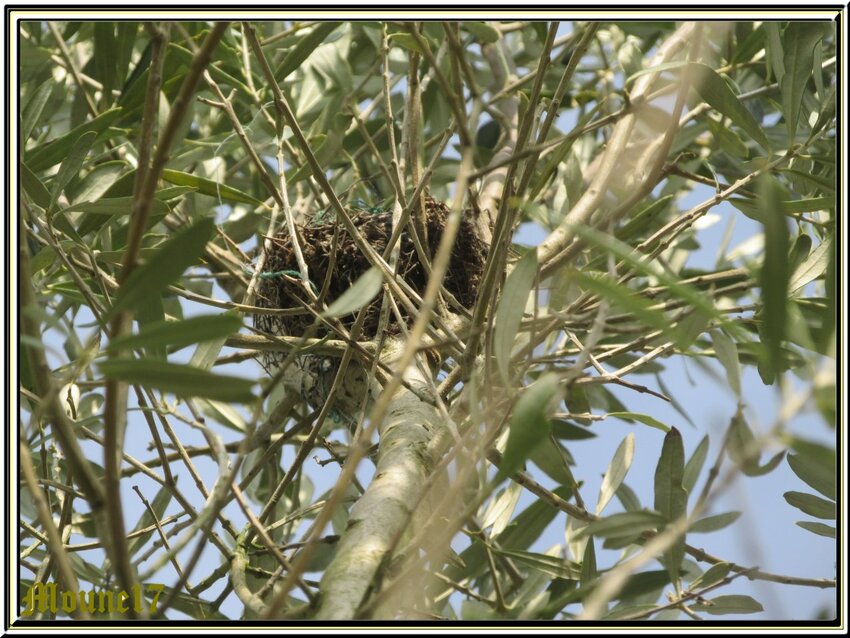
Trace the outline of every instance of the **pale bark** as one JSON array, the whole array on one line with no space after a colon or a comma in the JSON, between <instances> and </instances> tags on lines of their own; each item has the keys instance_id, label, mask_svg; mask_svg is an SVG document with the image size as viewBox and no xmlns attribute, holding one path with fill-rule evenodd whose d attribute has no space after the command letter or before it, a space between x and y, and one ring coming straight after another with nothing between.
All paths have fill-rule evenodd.
<instances>
[{"instance_id":1,"label":"pale bark","mask_svg":"<svg viewBox=\"0 0 850 638\"><path fill-rule=\"evenodd\" d=\"M428 452L428 444L442 424L436 409L402 386L393 397L385 419L379 427L380 442L376 473L368 488L351 510L347 527L339 542L335 557L323 575L320 587L322 599L316 619L352 619L375 584L375 577L381 567L390 557L390 552L412 517L435 462ZM404 380L420 394L429 394L429 381L414 362L404 371Z\"/></svg>"}]
</instances>

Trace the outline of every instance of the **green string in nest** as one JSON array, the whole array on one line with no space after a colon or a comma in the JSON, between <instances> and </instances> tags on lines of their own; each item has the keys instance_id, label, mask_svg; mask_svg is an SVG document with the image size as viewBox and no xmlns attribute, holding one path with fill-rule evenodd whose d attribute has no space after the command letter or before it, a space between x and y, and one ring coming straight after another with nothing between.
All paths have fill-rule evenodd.
<instances>
[{"instance_id":1,"label":"green string in nest","mask_svg":"<svg viewBox=\"0 0 850 638\"><path fill-rule=\"evenodd\" d=\"M287 276L298 279L301 277L300 272L293 270L282 270L278 271L272 271L260 272L257 276L261 279L268 280L283 276ZM244 266L243 267L243 272L250 276L254 275L254 269ZM309 281L311 287L314 293L318 295L318 289L312 281Z\"/></svg>"},{"instance_id":2,"label":"green string in nest","mask_svg":"<svg viewBox=\"0 0 850 638\"><path fill-rule=\"evenodd\" d=\"M358 211L367 212L374 215L390 212L390 210L384 206L380 205L371 206L363 200L358 198L347 203L347 207L353 211ZM319 225L335 220L335 212L330 206L329 208L319 212L313 218L310 223L312 225Z\"/></svg>"}]
</instances>

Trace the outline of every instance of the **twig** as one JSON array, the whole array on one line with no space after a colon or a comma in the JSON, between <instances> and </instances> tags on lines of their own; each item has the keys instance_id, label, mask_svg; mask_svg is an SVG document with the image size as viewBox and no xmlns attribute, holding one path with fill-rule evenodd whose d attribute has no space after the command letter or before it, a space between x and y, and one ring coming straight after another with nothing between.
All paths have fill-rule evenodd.
<instances>
[{"instance_id":1,"label":"twig","mask_svg":"<svg viewBox=\"0 0 850 638\"><path fill-rule=\"evenodd\" d=\"M153 524L159 535L163 546L168 550L171 550L167 537L162 528L158 517L150 503L145 497L137 485L133 485L132 488L136 493L154 522ZM179 576L183 577L184 573L176 556L172 556L172 564ZM187 580L185 586L186 590L189 594L194 596L195 592Z\"/></svg>"},{"instance_id":2,"label":"twig","mask_svg":"<svg viewBox=\"0 0 850 638\"><path fill-rule=\"evenodd\" d=\"M29 493L33 500L39 520L46 533L46 544L52 558L58 566L58 575L64 589L72 592L75 596L79 590L79 583L63 544L61 535L54 522L45 496L38 484L32 462L30 451L21 437L19 448L21 471ZM89 619L90 617L85 607L81 605L74 615L82 619Z\"/></svg>"},{"instance_id":3,"label":"twig","mask_svg":"<svg viewBox=\"0 0 850 638\"><path fill-rule=\"evenodd\" d=\"M123 283L135 268L142 239L151 211L154 191L198 82L228 24L216 23L193 60L161 134L149 169L145 173L143 184L137 189L119 281ZM105 494L111 510L108 522L111 541L107 546L118 581L127 592L138 582L127 549L120 484L120 458L126 424L127 385L111 378L106 385L104 413L105 436L104 445L104 474ZM130 330L132 319L131 312L123 311L114 316L111 325L111 338L115 339ZM153 93L159 93L160 87L154 83L156 74L149 76L147 100L154 101Z\"/></svg>"}]
</instances>

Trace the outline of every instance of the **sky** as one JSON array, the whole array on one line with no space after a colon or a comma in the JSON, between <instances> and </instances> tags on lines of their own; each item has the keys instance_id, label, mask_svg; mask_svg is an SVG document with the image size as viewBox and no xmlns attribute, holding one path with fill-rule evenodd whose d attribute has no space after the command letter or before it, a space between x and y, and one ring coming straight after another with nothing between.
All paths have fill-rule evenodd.
<instances>
[{"instance_id":1,"label":"sky","mask_svg":"<svg viewBox=\"0 0 850 638\"><path fill-rule=\"evenodd\" d=\"M781 574L819 578L835 576L835 545L832 540L813 535L793 523L808 518L785 502L781 493L790 490L810 491L783 461L777 469L763 477L735 481L705 514L735 510L744 512L736 524L721 531L689 539L691 543L726 559ZM723 381L724 374L718 365L713 366L717 375L707 375L699 366L680 357L666 360L663 378L671 394L685 407L695 427L690 425L672 406L654 397L620 388L611 389L634 412L645 413L680 429L688 457L706 432L712 438L707 465L714 460L724 431L736 409L736 398ZM587 503L594 505L604 470L624 436L634 432L636 443L634 462L625 481L650 507L654 472L664 434L656 429L611 418L593 425L597 438L570 442L569 449L579 462L576 474L586 483L581 492ZM835 591L739 580L718 593L748 593L764 604L765 612L740 617L744 620L783 619L811 619L820 609L833 609ZM715 224L701 229L697 235L702 248L691 255L690 266L712 267L728 221L735 216L731 245L739 245L761 230L757 224L725 203L710 211L718 217ZM748 421L755 431L768 431L776 421L779 399L775 389L764 385L753 367L743 367L742 390ZM789 428L807 438L831 441L834 435L816 412L805 410L789 423ZM141 448L140 442L150 437L141 415L131 411L126 451L144 460L156 454ZM564 542L564 514L558 515L533 549L541 551ZM128 527L132 527L143 508L129 481L123 488ZM319 469L312 457L308 464L317 480L316 495L330 486L336 474L332 465ZM247 361L237 366L222 367L219 371L253 378L263 373L256 363ZM525 223L514 241L533 246L542 239L542 230ZM200 458L195 461L206 484L211 487L219 469L212 463ZM699 187L677 205L682 210L713 194L710 189ZM221 559L215 549L206 549L203 566L192 579L193 583ZM184 469L179 471L179 486L197 503L197 490ZM181 426L180 437L187 444L205 445L202 434ZM224 613L237 618L242 606L232 594L221 608ZM138 484L150 501L156 493L156 485L138 475ZM216 432L227 442L240 439L238 433L214 426ZM617 556L612 553L599 553L599 567L609 567ZM224 510L234 523L244 518L233 503ZM92 458L101 458L100 447L88 441L83 446ZM176 577L169 565L156 577L168 584ZM370 479L371 467L365 464L357 474L365 484ZM517 512L530 504L534 497L524 491ZM653 377L636 375L635 381L656 387ZM189 360L191 347L172 358L176 362ZM293 459L292 447L285 448L283 468ZM47 346L61 352L62 342L49 340ZM614 500L604 513L618 512L619 503ZM185 303L186 316L199 310L190 303ZM209 600L219 591L218 585L203 595ZM92 318L80 315L77 324L89 322ZM81 553L97 563L96 553ZM315 458L324 459L328 454L318 451ZM706 479L704 469L697 490ZM52 355L53 364L64 357Z\"/></svg>"}]
</instances>

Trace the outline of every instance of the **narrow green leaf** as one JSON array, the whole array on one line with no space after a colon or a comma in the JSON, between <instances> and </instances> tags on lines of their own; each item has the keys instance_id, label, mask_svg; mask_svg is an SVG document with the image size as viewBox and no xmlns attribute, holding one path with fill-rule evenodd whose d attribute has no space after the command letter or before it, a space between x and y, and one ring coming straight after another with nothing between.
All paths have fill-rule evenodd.
<instances>
[{"instance_id":1,"label":"narrow green leaf","mask_svg":"<svg viewBox=\"0 0 850 638\"><path fill-rule=\"evenodd\" d=\"M817 279L825 274L829 264L830 246L832 239L832 235L818 245L795 270L789 281L788 288L788 292L792 295L809 283Z\"/></svg>"},{"instance_id":2,"label":"narrow green leaf","mask_svg":"<svg viewBox=\"0 0 850 638\"><path fill-rule=\"evenodd\" d=\"M812 494L793 491L783 493L784 498L789 504L809 515L818 518L829 520L835 520L836 516L836 504L834 501L823 499Z\"/></svg>"},{"instance_id":3,"label":"narrow green leaf","mask_svg":"<svg viewBox=\"0 0 850 638\"><path fill-rule=\"evenodd\" d=\"M162 178L175 185L191 187L200 193L224 201L249 204L255 206L263 206L262 202L252 196L232 187L192 174L165 168L162 173Z\"/></svg>"},{"instance_id":4,"label":"narrow green leaf","mask_svg":"<svg viewBox=\"0 0 850 638\"><path fill-rule=\"evenodd\" d=\"M38 177L29 168L25 162L19 162L20 172L21 186L25 192L32 200L37 205L43 209L47 209L50 203L51 199L50 193Z\"/></svg>"},{"instance_id":5,"label":"narrow green leaf","mask_svg":"<svg viewBox=\"0 0 850 638\"><path fill-rule=\"evenodd\" d=\"M691 605L689 609L699 612L703 612L714 615L755 613L763 611L763 606L751 597L746 595L722 595L698 604Z\"/></svg>"},{"instance_id":6,"label":"narrow green leaf","mask_svg":"<svg viewBox=\"0 0 850 638\"><path fill-rule=\"evenodd\" d=\"M621 590L618 596L619 600L627 600L636 598L660 590L670 582L670 578L666 571L662 570L652 570L645 572L640 572L632 575Z\"/></svg>"},{"instance_id":7,"label":"narrow green leaf","mask_svg":"<svg viewBox=\"0 0 850 638\"><path fill-rule=\"evenodd\" d=\"M839 313L837 302L838 285L836 276L838 267L836 241L830 241L830 245L827 270L826 271L824 283L827 303L821 315L823 337L821 342L824 348L829 344L836 331L836 319ZM837 421L829 418L835 411L823 410L823 413L831 425Z\"/></svg>"},{"instance_id":8,"label":"narrow green leaf","mask_svg":"<svg viewBox=\"0 0 850 638\"><path fill-rule=\"evenodd\" d=\"M237 89L245 95L251 95L251 91L249 87L239 79L223 70L218 64L208 65L207 70L213 78L220 83ZM173 42L169 44L169 57L166 59L170 62L172 55L174 59L172 66L175 70L183 67L187 68L191 66L195 55L188 49ZM173 78L172 81L176 80L178 78Z\"/></svg>"},{"instance_id":9,"label":"narrow green leaf","mask_svg":"<svg viewBox=\"0 0 850 638\"><path fill-rule=\"evenodd\" d=\"M638 212L632 217L621 227L615 230L615 236L618 240L626 242L642 233L666 210L673 199L675 195L666 195L653 202Z\"/></svg>"},{"instance_id":10,"label":"narrow green leaf","mask_svg":"<svg viewBox=\"0 0 850 638\"><path fill-rule=\"evenodd\" d=\"M93 56L95 64L95 79L99 80L103 86L102 94L107 103L111 102L111 90L116 87L117 79L116 66L115 68L116 58L115 54L117 47L115 28L115 23L111 21L95 21L93 28L93 37L94 51Z\"/></svg>"},{"instance_id":11,"label":"narrow green leaf","mask_svg":"<svg viewBox=\"0 0 850 638\"><path fill-rule=\"evenodd\" d=\"M126 107L134 108L143 98L143 87L147 87L147 80L149 76L150 65L152 60L153 42L149 41L123 85L121 89L121 94L118 103Z\"/></svg>"},{"instance_id":12,"label":"narrow green leaf","mask_svg":"<svg viewBox=\"0 0 850 638\"><path fill-rule=\"evenodd\" d=\"M705 435L686 464L683 475L682 484L689 494L692 493L707 456L709 448L709 436Z\"/></svg>"},{"instance_id":13,"label":"narrow green leaf","mask_svg":"<svg viewBox=\"0 0 850 638\"><path fill-rule=\"evenodd\" d=\"M117 215L128 215L133 212L133 205L135 201L133 197L103 197L93 202L78 202L60 210L59 213L88 213L92 215L105 215L109 217ZM168 212L168 207L163 203L164 199L160 198L158 192L151 202L151 212L154 214ZM191 189L183 189L181 186L180 190L184 193L191 192ZM80 231L84 230L81 224ZM166 190L178 190L176 189L163 189Z\"/></svg>"},{"instance_id":14,"label":"narrow green leaf","mask_svg":"<svg viewBox=\"0 0 850 638\"><path fill-rule=\"evenodd\" d=\"M784 451L778 453L764 465L760 466L761 449L742 412L738 410L731 420L729 429L727 433L727 442L726 449L729 456L741 469L746 476L760 476L773 470L784 457Z\"/></svg>"},{"instance_id":15,"label":"narrow green leaf","mask_svg":"<svg viewBox=\"0 0 850 638\"><path fill-rule=\"evenodd\" d=\"M737 45L732 53L731 63L736 64L745 63L749 61L765 47L765 36L764 22L754 28L744 37L739 37ZM735 26L744 26L742 22Z\"/></svg>"},{"instance_id":16,"label":"narrow green leaf","mask_svg":"<svg viewBox=\"0 0 850 638\"><path fill-rule=\"evenodd\" d=\"M823 52L823 42L819 41L815 46L813 53L813 77L818 98L822 103L825 96L825 89L823 79L823 62L822 58Z\"/></svg>"},{"instance_id":17,"label":"narrow green leaf","mask_svg":"<svg viewBox=\"0 0 850 638\"><path fill-rule=\"evenodd\" d=\"M824 496L832 500L836 500L836 468L834 464L829 465L803 454L789 454L787 460L789 465L796 475L808 485L819 492Z\"/></svg>"},{"instance_id":18,"label":"narrow green leaf","mask_svg":"<svg viewBox=\"0 0 850 638\"><path fill-rule=\"evenodd\" d=\"M635 537L644 531L653 530L663 526L666 521L666 517L657 512L644 510L640 511L626 512L614 514L593 522L578 531L575 536L576 540L589 536L596 536L604 538L629 537Z\"/></svg>"},{"instance_id":19,"label":"narrow green leaf","mask_svg":"<svg viewBox=\"0 0 850 638\"><path fill-rule=\"evenodd\" d=\"M422 54L426 54L426 52L415 37L408 33L395 33L388 36L389 41L395 46L399 46L414 52ZM429 45L426 38L422 36L421 40L424 45L425 49L429 49Z\"/></svg>"},{"instance_id":20,"label":"narrow green leaf","mask_svg":"<svg viewBox=\"0 0 850 638\"><path fill-rule=\"evenodd\" d=\"M522 490L521 486L514 482L510 482L507 487L502 490L493 497L481 519L481 528L487 530L492 524L491 536L498 536L507 527L518 503Z\"/></svg>"},{"instance_id":21,"label":"narrow green leaf","mask_svg":"<svg viewBox=\"0 0 850 638\"><path fill-rule=\"evenodd\" d=\"M107 314L111 317L120 311L134 310L179 278L187 268L197 262L214 230L214 221L210 218L206 218L180 231L162 244L147 262L135 269L121 286L112 308Z\"/></svg>"},{"instance_id":22,"label":"narrow green leaf","mask_svg":"<svg viewBox=\"0 0 850 638\"><path fill-rule=\"evenodd\" d=\"M623 440L618 447L603 478L595 513L598 516L604 509L613 497L629 470L633 459L635 439L634 433L630 433Z\"/></svg>"},{"instance_id":23,"label":"narrow green leaf","mask_svg":"<svg viewBox=\"0 0 850 638\"><path fill-rule=\"evenodd\" d=\"M534 502L519 514L508 526L505 531L496 538L498 545L504 548L519 549L526 549L539 539L545 529L557 514L557 510L541 500ZM561 486L552 491L563 500L569 500L572 495L572 489L567 486ZM466 551L460 555L466 560Z\"/></svg>"},{"instance_id":24,"label":"narrow green leaf","mask_svg":"<svg viewBox=\"0 0 850 638\"><path fill-rule=\"evenodd\" d=\"M683 284L674 276L659 268L654 262L646 261L644 256L627 244L609 235L582 225L571 225L570 228L577 234L589 242L610 251L616 257L626 262L637 271L643 274L653 276L662 284L668 287L671 293L686 302L698 312L705 320L712 319L720 325L728 324L728 319L721 313L717 311L711 298L701 293L699 289L687 284Z\"/></svg>"},{"instance_id":25,"label":"narrow green leaf","mask_svg":"<svg viewBox=\"0 0 850 638\"><path fill-rule=\"evenodd\" d=\"M661 73L666 71L670 71L681 68L688 63L684 61L673 61L664 63L651 67L642 69L628 76L624 83L626 87L629 87L635 80L641 76L652 73Z\"/></svg>"},{"instance_id":26,"label":"narrow green leaf","mask_svg":"<svg viewBox=\"0 0 850 638\"><path fill-rule=\"evenodd\" d=\"M670 426L664 424L651 416L639 413L624 411L608 412L605 416L619 418L625 420L635 420L662 431L666 433L670 430Z\"/></svg>"},{"instance_id":27,"label":"narrow green leaf","mask_svg":"<svg viewBox=\"0 0 850 638\"><path fill-rule=\"evenodd\" d=\"M74 569L74 572L81 578L92 583L103 582L107 577L106 570L103 561L98 561L97 565L85 561L77 552L69 553L69 559ZM103 476L103 472L102 468L98 467L95 471L97 475ZM95 534L85 535L91 539Z\"/></svg>"},{"instance_id":28,"label":"narrow green leaf","mask_svg":"<svg viewBox=\"0 0 850 638\"><path fill-rule=\"evenodd\" d=\"M663 312L653 308L653 303L635 293L628 288L597 273L587 273L575 270L570 272L570 276L577 280L583 289L603 297L616 305L623 310L634 315L637 320L649 327L661 331L678 342L679 335Z\"/></svg>"},{"instance_id":29,"label":"narrow green leaf","mask_svg":"<svg viewBox=\"0 0 850 638\"><path fill-rule=\"evenodd\" d=\"M836 88L834 84L828 91L826 97L822 102L819 116L812 128L811 135L814 135L821 131L822 128L834 120L836 115L836 108L835 104L836 98Z\"/></svg>"},{"instance_id":30,"label":"narrow green leaf","mask_svg":"<svg viewBox=\"0 0 850 638\"><path fill-rule=\"evenodd\" d=\"M752 476L752 477L764 475L774 470L782 461L785 455L785 451L780 451L772 457L763 465L759 467L749 468L744 468L744 473L748 476Z\"/></svg>"},{"instance_id":31,"label":"narrow green leaf","mask_svg":"<svg viewBox=\"0 0 850 638\"><path fill-rule=\"evenodd\" d=\"M777 208L783 215L790 216L802 213L827 210L835 206L835 200L833 196L792 200L782 200ZM762 199L730 198L729 202L749 217L757 221L764 223L766 213Z\"/></svg>"},{"instance_id":32,"label":"narrow green leaf","mask_svg":"<svg viewBox=\"0 0 850 638\"><path fill-rule=\"evenodd\" d=\"M766 35L766 49L768 65L775 81L781 83L785 74L784 59L785 55L783 47L783 43L780 23L776 22L768 21L764 23Z\"/></svg>"},{"instance_id":33,"label":"narrow green leaf","mask_svg":"<svg viewBox=\"0 0 850 638\"><path fill-rule=\"evenodd\" d=\"M557 557L539 553L516 550L510 550L494 547L492 547L494 553L514 560L533 569L544 573L554 578L563 578L573 580L580 578L580 569L576 564Z\"/></svg>"},{"instance_id":34,"label":"narrow green leaf","mask_svg":"<svg viewBox=\"0 0 850 638\"><path fill-rule=\"evenodd\" d=\"M115 59L116 77L119 85L122 84L127 76L139 28L139 24L133 21L119 22L117 26L117 51L115 55Z\"/></svg>"},{"instance_id":35,"label":"narrow green leaf","mask_svg":"<svg viewBox=\"0 0 850 638\"><path fill-rule=\"evenodd\" d=\"M214 374L188 365L176 364L155 360L114 358L103 361L100 365L100 370L105 377L160 390L180 396L196 396L228 402L251 402L254 398L251 392L254 381L237 377Z\"/></svg>"},{"instance_id":36,"label":"narrow green leaf","mask_svg":"<svg viewBox=\"0 0 850 638\"><path fill-rule=\"evenodd\" d=\"M587 390L590 389L576 384L566 389L565 402L571 413L590 413L592 409ZM589 425L592 421L578 418L577 421L580 423Z\"/></svg>"},{"instance_id":37,"label":"narrow green leaf","mask_svg":"<svg viewBox=\"0 0 850 638\"><path fill-rule=\"evenodd\" d=\"M737 133L735 129L728 126L725 120L718 122L708 118L707 123L712 136L716 142L720 150L737 160L746 160L749 155L749 151L744 141ZM717 181L716 173L712 170L715 177L715 181Z\"/></svg>"},{"instance_id":38,"label":"narrow green leaf","mask_svg":"<svg viewBox=\"0 0 850 638\"><path fill-rule=\"evenodd\" d=\"M199 369L208 370L212 368L223 346L226 341L226 337L219 337L221 338L200 342L197 346L188 364Z\"/></svg>"},{"instance_id":39,"label":"narrow green leaf","mask_svg":"<svg viewBox=\"0 0 850 638\"><path fill-rule=\"evenodd\" d=\"M103 133L121 113L121 108L114 108L103 113L91 120L73 129L61 137L44 143L33 149L27 153L27 164L32 171L38 173L57 164L67 157L71 149L81 136L89 132L93 131L99 135Z\"/></svg>"},{"instance_id":40,"label":"narrow green leaf","mask_svg":"<svg viewBox=\"0 0 850 638\"><path fill-rule=\"evenodd\" d=\"M728 575L731 570L731 564L727 562L723 562L713 565L701 575L691 582L689 590L694 591L698 589L704 588L721 581Z\"/></svg>"},{"instance_id":41,"label":"narrow green leaf","mask_svg":"<svg viewBox=\"0 0 850 638\"><path fill-rule=\"evenodd\" d=\"M59 196L71 179L77 176L87 155L97 136L94 131L90 131L80 136L75 142L71 148L68 154L62 162L58 171L54 178L51 193L51 198L48 207L48 213L52 212Z\"/></svg>"},{"instance_id":42,"label":"narrow green leaf","mask_svg":"<svg viewBox=\"0 0 850 638\"><path fill-rule=\"evenodd\" d=\"M127 168L128 164L122 160L111 160L99 163L90 168L84 177L66 187L66 192L71 202L95 201L101 198L106 192L120 177Z\"/></svg>"},{"instance_id":43,"label":"narrow green leaf","mask_svg":"<svg viewBox=\"0 0 850 638\"><path fill-rule=\"evenodd\" d=\"M494 351L497 363L505 381L510 381L509 365L511 352L517 335L530 293L533 287L537 274L537 255L535 250L529 250L520 260L507 278L502 293L497 309L495 318Z\"/></svg>"},{"instance_id":44,"label":"narrow green leaf","mask_svg":"<svg viewBox=\"0 0 850 638\"><path fill-rule=\"evenodd\" d=\"M686 493L682 484L684 473L684 448L681 433L673 426L665 436L660 457L655 471L655 509L666 517L668 521L676 520L685 512L686 498Z\"/></svg>"},{"instance_id":45,"label":"narrow green leaf","mask_svg":"<svg viewBox=\"0 0 850 638\"><path fill-rule=\"evenodd\" d=\"M808 234L801 232L796 237L789 255L789 266L792 271L796 273L797 268L802 264L811 253L812 239ZM789 292L790 290L790 279L789 281Z\"/></svg>"},{"instance_id":46,"label":"narrow green leaf","mask_svg":"<svg viewBox=\"0 0 850 638\"><path fill-rule=\"evenodd\" d=\"M763 324L763 335L767 350L768 362L777 375L783 368L783 359L782 344L786 333L789 272L788 256L790 247L789 231L780 198L779 187L770 177L766 176L761 181L759 193L762 204L765 244L764 259L759 275L763 307L761 317Z\"/></svg>"},{"instance_id":47,"label":"narrow green leaf","mask_svg":"<svg viewBox=\"0 0 850 638\"><path fill-rule=\"evenodd\" d=\"M616 492L617 497L627 512L639 511L643 509L639 498L632 488L623 482L618 488Z\"/></svg>"},{"instance_id":48,"label":"narrow green leaf","mask_svg":"<svg viewBox=\"0 0 850 638\"><path fill-rule=\"evenodd\" d=\"M244 418L230 404L207 399L199 399L198 402L204 414L219 423L233 430L244 434L248 428Z\"/></svg>"},{"instance_id":49,"label":"narrow green leaf","mask_svg":"<svg viewBox=\"0 0 850 638\"><path fill-rule=\"evenodd\" d=\"M329 544L327 543L320 543L310 557L305 566L305 571L312 572L321 572L325 570L331 562L336 554L338 549L338 543ZM292 559L297 560L300 556L302 550L297 550ZM292 603L299 603L296 600L291 598ZM269 491L266 495L267 498L273 492Z\"/></svg>"},{"instance_id":50,"label":"narrow green leaf","mask_svg":"<svg viewBox=\"0 0 850 638\"><path fill-rule=\"evenodd\" d=\"M796 214L810 212L823 211L835 207L835 200L834 196L824 196L826 197L806 198L795 200L782 201L782 209L785 214Z\"/></svg>"},{"instance_id":51,"label":"narrow green leaf","mask_svg":"<svg viewBox=\"0 0 850 638\"><path fill-rule=\"evenodd\" d=\"M660 457L656 467L654 485L654 508L664 516L668 522L674 521L685 515L688 494L683 485L684 467L685 463L683 441L680 433L674 426L665 436ZM664 562L672 581L676 581L679 576L681 565L684 555L685 534L664 553Z\"/></svg>"},{"instance_id":52,"label":"narrow green leaf","mask_svg":"<svg viewBox=\"0 0 850 638\"><path fill-rule=\"evenodd\" d=\"M341 317L349 314L370 303L381 289L383 278L380 270L373 266L357 279L352 286L336 299L322 315L326 317Z\"/></svg>"},{"instance_id":53,"label":"narrow green leaf","mask_svg":"<svg viewBox=\"0 0 850 638\"><path fill-rule=\"evenodd\" d=\"M623 618L629 618L641 615L650 618L654 616L655 620L664 621L679 620L681 613L678 609L674 608L662 610L655 614L657 610L658 605L654 603L643 603L637 604L618 605L612 608L608 613L604 614L600 617L603 620L619 620ZM665 575L669 583L669 577Z\"/></svg>"},{"instance_id":54,"label":"narrow green leaf","mask_svg":"<svg viewBox=\"0 0 850 638\"><path fill-rule=\"evenodd\" d=\"M803 97L806 86L813 73L814 55L815 46L825 35L823 23L791 22L783 33L784 53L783 61L785 72L780 82L783 109L789 137L789 143L793 144L799 120Z\"/></svg>"},{"instance_id":55,"label":"narrow green leaf","mask_svg":"<svg viewBox=\"0 0 850 638\"><path fill-rule=\"evenodd\" d=\"M499 31L487 23L478 21L465 21L461 23L461 27L466 31L473 35L476 39L483 43L493 43L498 41L500 37Z\"/></svg>"},{"instance_id":56,"label":"narrow green leaf","mask_svg":"<svg viewBox=\"0 0 850 638\"><path fill-rule=\"evenodd\" d=\"M96 201L83 201L79 199L67 209L61 212L68 212L80 209L92 213L84 215L78 226L80 235L84 236L89 233L97 231L105 224L111 221L108 217L115 215L126 215L132 213L132 187L135 169L118 178ZM189 192L195 192L193 188L181 186L174 186L161 189L155 193L154 197L161 202L175 199ZM164 216L168 209L163 209L159 202L154 202L150 217L145 229L148 230ZM126 241L126 228L119 228L113 239L113 248L121 248Z\"/></svg>"},{"instance_id":57,"label":"narrow green leaf","mask_svg":"<svg viewBox=\"0 0 850 638\"><path fill-rule=\"evenodd\" d=\"M741 372L738 351L734 342L721 329L712 329L710 332L718 360L725 370L727 382L740 399L741 393Z\"/></svg>"},{"instance_id":58,"label":"narrow green leaf","mask_svg":"<svg viewBox=\"0 0 850 638\"><path fill-rule=\"evenodd\" d=\"M580 583L585 586L590 586L598 580L598 569L593 539L592 537L586 542L582 560L580 578Z\"/></svg>"},{"instance_id":59,"label":"narrow green leaf","mask_svg":"<svg viewBox=\"0 0 850 638\"><path fill-rule=\"evenodd\" d=\"M210 602L188 594L184 592L178 593L171 599L171 587L165 586L162 591L159 602L168 599L173 600L172 604L174 609L184 614L188 617L198 622L214 620L219 621L227 620L229 618Z\"/></svg>"},{"instance_id":60,"label":"narrow green leaf","mask_svg":"<svg viewBox=\"0 0 850 638\"><path fill-rule=\"evenodd\" d=\"M461 602L460 613L460 621L492 621L500 619L500 615L490 606L484 602L473 599L465 599Z\"/></svg>"},{"instance_id":61,"label":"narrow green leaf","mask_svg":"<svg viewBox=\"0 0 850 638\"><path fill-rule=\"evenodd\" d=\"M22 117L20 139L23 147L29 138L45 107L55 84L55 80L51 78L40 85L32 94L25 105L22 110Z\"/></svg>"},{"instance_id":62,"label":"narrow green leaf","mask_svg":"<svg viewBox=\"0 0 850 638\"><path fill-rule=\"evenodd\" d=\"M546 373L526 389L515 405L509 423L509 432L500 467L494 480L495 485L519 470L534 448L548 438L551 428L548 417L551 413L550 407L559 390L559 376L554 373Z\"/></svg>"},{"instance_id":63,"label":"narrow green leaf","mask_svg":"<svg viewBox=\"0 0 850 638\"><path fill-rule=\"evenodd\" d=\"M217 315L202 315L179 321L164 321L148 324L136 334L122 336L111 341L108 346L108 350L113 352L123 349L130 349L146 347L155 345L168 346L178 349L188 345L226 336L238 331L242 324L241 320L238 316L230 314L221 314Z\"/></svg>"},{"instance_id":64,"label":"narrow green leaf","mask_svg":"<svg viewBox=\"0 0 850 638\"><path fill-rule=\"evenodd\" d=\"M836 537L836 528L822 523L807 521L797 521L795 524L804 529L817 535L835 539Z\"/></svg>"},{"instance_id":65,"label":"narrow green leaf","mask_svg":"<svg viewBox=\"0 0 850 638\"><path fill-rule=\"evenodd\" d=\"M60 215L73 212L81 212L93 215L102 216L123 216L130 215L133 209L134 201L134 197L117 197L115 198L102 198L94 202L85 201L73 204L59 211ZM168 208L158 196L152 202L151 207L152 214L167 212ZM85 234L85 229L81 226L80 230ZM189 189L184 192L191 192Z\"/></svg>"},{"instance_id":66,"label":"narrow green leaf","mask_svg":"<svg viewBox=\"0 0 850 638\"><path fill-rule=\"evenodd\" d=\"M342 22L322 22L314 27L311 31L299 39L298 43L291 49L276 70L275 77L279 83L284 81L286 77L299 68L310 55Z\"/></svg>"},{"instance_id":67,"label":"narrow green leaf","mask_svg":"<svg viewBox=\"0 0 850 638\"><path fill-rule=\"evenodd\" d=\"M574 485L575 481L569 469L568 463L571 458L568 451L556 440L548 439L533 449L527 460L533 463L545 473L551 479L562 485Z\"/></svg>"},{"instance_id":68,"label":"narrow green leaf","mask_svg":"<svg viewBox=\"0 0 850 638\"><path fill-rule=\"evenodd\" d=\"M766 150L770 151L770 145L761 127L750 112L737 97L724 79L707 65L700 63L689 63L689 71L692 75L693 85L703 100L742 129Z\"/></svg>"},{"instance_id":69,"label":"narrow green leaf","mask_svg":"<svg viewBox=\"0 0 850 638\"><path fill-rule=\"evenodd\" d=\"M592 430L561 419L551 419L552 433L556 438L564 440L580 440L594 438L598 435Z\"/></svg>"},{"instance_id":70,"label":"narrow green leaf","mask_svg":"<svg viewBox=\"0 0 850 638\"><path fill-rule=\"evenodd\" d=\"M57 261L56 251L51 246L44 246L39 252L32 256L30 265L32 273L37 273L46 268ZM74 242L67 242L72 246Z\"/></svg>"},{"instance_id":71,"label":"narrow green leaf","mask_svg":"<svg viewBox=\"0 0 850 638\"><path fill-rule=\"evenodd\" d=\"M742 512L735 511L724 513L706 517L694 522L688 529L688 533L706 533L716 531L724 528L735 522L740 516Z\"/></svg>"},{"instance_id":72,"label":"narrow green leaf","mask_svg":"<svg viewBox=\"0 0 850 638\"><path fill-rule=\"evenodd\" d=\"M143 331L150 325L165 321L165 313L162 296L156 295L151 297L148 303L145 303L140 306L134 317L138 326L139 332ZM164 361L167 359L167 348L164 344L154 343L149 343L145 348L144 355ZM144 252L139 256L145 259L149 259L151 253L145 254ZM122 252L121 259L123 259L123 251Z\"/></svg>"},{"instance_id":73,"label":"narrow green leaf","mask_svg":"<svg viewBox=\"0 0 850 638\"><path fill-rule=\"evenodd\" d=\"M579 531L586 527L588 523L568 515L567 516L567 522L564 534L568 549L571 555L578 558L584 556L587 543L592 542L592 538L588 537L578 537Z\"/></svg>"},{"instance_id":74,"label":"narrow green leaf","mask_svg":"<svg viewBox=\"0 0 850 638\"><path fill-rule=\"evenodd\" d=\"M780 172L791 175L801 180L806 182L815 187L820 191L834 196L836 188L836 182L834 178L829 178L790 168L779 169ZM790 202L785 203L790 205L799 200L791 200Z\"/></svg>"}]
</instances>

